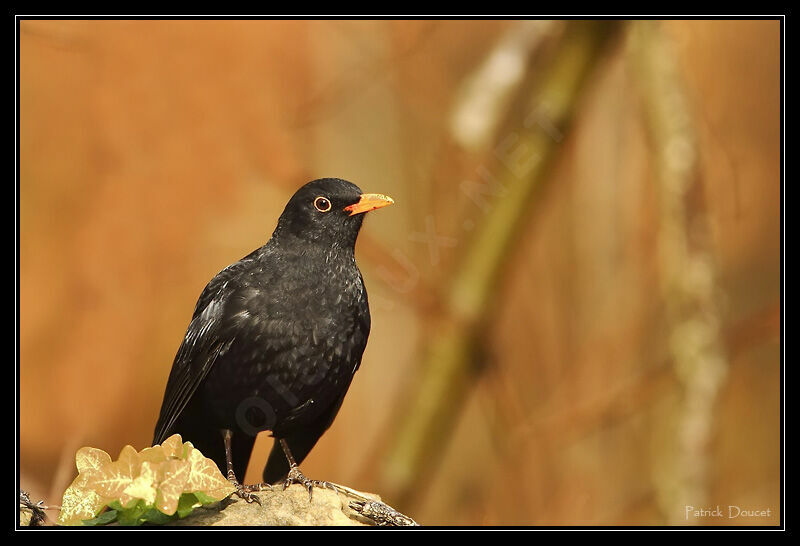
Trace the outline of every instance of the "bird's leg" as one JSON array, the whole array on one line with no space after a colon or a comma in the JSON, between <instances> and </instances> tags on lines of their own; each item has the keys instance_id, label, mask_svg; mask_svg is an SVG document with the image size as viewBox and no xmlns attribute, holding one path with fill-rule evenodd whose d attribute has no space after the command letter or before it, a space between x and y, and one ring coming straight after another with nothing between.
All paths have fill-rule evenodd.
<instances>
[{"instance_id":1,"label":"bird's leg","mask_svg":"<svg viewBox=\"0 0 800 546\"><path fill-rule=\"evenodd\" d=\"M272 489L271 485L264 483L246 486L242 484L237 480L233 467L231 442L232 440L232 430L223 428L222 433L224 443L227 469L227 479L233 483L236 488L235 494L249 503L255 502L261 504L260 499L252 493L255 491L260 491L266 488Z\"/></svg>"},{"instance_id":2,"label":"bird's leg","mask_svg":"<svg viewBox=\"0 0 800 546\"><path fill-rule=\"evenodd\" d=\"M326 481L312 480L308 479L301 471L294 458L285 439L280 439L279 441L289 464L290 469L283 485L284 490L293 483L298 483L304 486L308 490L309 496L309 501L312 501L313 487L325 487L336 491L336 488L330 483Z\"/></svg>"}]
</instances>

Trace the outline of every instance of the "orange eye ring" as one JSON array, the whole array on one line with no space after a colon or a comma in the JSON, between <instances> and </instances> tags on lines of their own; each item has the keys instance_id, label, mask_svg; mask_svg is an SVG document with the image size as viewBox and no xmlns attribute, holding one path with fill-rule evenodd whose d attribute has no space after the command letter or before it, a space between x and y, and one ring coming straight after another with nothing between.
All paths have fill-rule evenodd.
<instances>
[{"instance_id":1,"label":"orange eye ring","mask_svg":"<svg viewBox=\"0 0 800 546\"><path fill-rule=\"evenodd\" d=\"M316 209L320 212L324 213L330 211L332 207L330 200L324 197L320 196L314 200L314 205Z\"/></svg>"}]
</instances>

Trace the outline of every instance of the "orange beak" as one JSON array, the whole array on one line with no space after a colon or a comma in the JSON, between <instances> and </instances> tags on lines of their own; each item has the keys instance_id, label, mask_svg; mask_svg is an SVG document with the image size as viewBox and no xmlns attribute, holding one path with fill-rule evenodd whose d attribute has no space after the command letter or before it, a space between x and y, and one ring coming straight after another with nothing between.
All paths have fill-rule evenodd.
<instances>
[{"instance_id":1,"label":"orange beak","mask_svg":"<svg viewBox=\"0 0 800 546\"><path fill-rule=\"evenodd\" d=\"M388 196L380 194L366 193L361 195L360 199L358 202L344 208L345 211L349 211L351 216L358 214L363 213L384 207L393 204L394 200Z\"/></svg>"}]
</instances>

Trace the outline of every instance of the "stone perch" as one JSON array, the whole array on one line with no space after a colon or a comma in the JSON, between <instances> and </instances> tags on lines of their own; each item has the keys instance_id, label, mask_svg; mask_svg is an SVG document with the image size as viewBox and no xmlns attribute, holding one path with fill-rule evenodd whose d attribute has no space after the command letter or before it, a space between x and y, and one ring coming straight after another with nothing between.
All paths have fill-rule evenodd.
<instances>
[{"instance_id":1,"label":"stone perch","mask_svg":"<svg viewBox=\"0 0 800 546\"><path fill-rule=\"evenodd\" d=\"M416 526L417 522L383 503L378 495L360 492L337 484L332 484L336 491L321 487L314 487L313 498L309 501L308 491L301 484L294 484L285 490L279 487L257 493L262 503L248 503L234 496L212 507L196 509L189 517L168 524L175 526L377 526Z\"/></svg>"},{"instance_id":2,"label":"stone perch","mask_svg":"<svg viewBox=\"0 0 800 546\"><path fill-rule=\"evenodd\" d=\"M185 518L169 522L167 526L413 526L418 525L414 520L398 512L381 501L378 495L360 492L338 484L331 484L337 491L321 487L314 487L313 498L309 501L308 491L301 484L295 484L284 490L278 485L272 490L265 490L257 493L261 503L248 503L234 495L214 505L198 508ZM20 526L39 525L53 525L53 519L45 520L44 511L20 493Z\"/></svg>"}]
</instances>

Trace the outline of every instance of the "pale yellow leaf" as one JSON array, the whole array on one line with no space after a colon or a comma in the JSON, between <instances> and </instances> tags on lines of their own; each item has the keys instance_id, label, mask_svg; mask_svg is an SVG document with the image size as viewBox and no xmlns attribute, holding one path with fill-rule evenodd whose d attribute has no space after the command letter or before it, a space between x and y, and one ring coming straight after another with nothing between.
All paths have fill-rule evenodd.
<instances>
[{"instance_id":1,"label":"pale yellow leaf","mask_svg":"<svg viewBox=\"0 0 800 546\"><path fill-rule=\"evenodd\" d=\"M61 525L81 525L83 519L93 519L108 501L94 489L93 482L98 471L90 469L79 474L65 492L62 499L60 512L56 522Z\"/></svg>"},{"instance_id":2,"label":"pale yellow leaf","mask_svg":"<svg viewBox=\"0 0 800 546\"><path fill-rule=\"evenodd\" d=\"M98 487L98 491L103 495L118 499L125 508L136 502L136 497L128 495L125 491L130 484L139 474L141 462L138 452L131 445L125 445L121 451L117 461L106 467L112 471L108 479L103 485Z\"/></svg>"},{"instance_id":3,"label":"pale yellow leaf","mask_svg":"<svg viewBox=\"0 0 800 546\"><path fill-rule=\"evenodd\" d=\"M162 442L161 446L164 452L167 457L173 457L182 458L183 452L183 448L182 439L179 434L174 434Z\"/></svg>"},{"instance_id":4,"label":"pale yellow leaf","mask_svg":"<svg viewBox=\"0 0 800 546\"><path fill-rule=\"evenodd\" d=\"M89 447L82 447L77 452L75 457L76 461L76 466L79 473L89 470L99 470L104 466L112 462L110 455L104 451L100 449Z\"/></svg>"},{"instance_id":5,"label":"pale yellow leaf","mask_svg":"<svg viewBox=\"0 0 800 546\"><path fill-rule=\"evenodd\" d=\"M156 469L157 465L149 462L142 462L140 468L140 474L129 483L120 496L120 500L124 507L127 503L122 499L142 499L149 505L153 504L156 498L157 486L156 477L157 479Z\"/></svg>"},{"instance_id":6,"label":"pale yellow leaf","mask_svg":"<svg viewBox=\"0 0 800 546\"><path fill-rule=\"evenodd\" d=\"M136 477L138 474L141 461L139 454L132 446L126 445L122 449L116 462L120 463L120 468L127 474L132 477Z\"/></svg>"},{"instance_id":7,"label":"pale yellow leaf","mask_svg":"<svg viewBox=\"0 0 800 546\"><path fill-rule=\"evenodd\" d=\"M165 514L170 515L174 514L177 509L179 500L187 483L190 471L191 465L189 461L178 459L172 459L159 465L158 474L159 481L158 490L156 498L156 508Z\"/></svg>"},{"instance_id":8,"label":"pale yellow leaf","mask_svg":"<svg viewBox=\"0 0 800 546\"><path fill-rule=\"evenodd\" d=\"M201 492L210 497L221 500L235 491L234 487L222 474L214 462L206 457L189 442L181 443L180 435L173 435L160 445L146 448L139 452L129 445L123 447L116 462L104 451L89 447L81 448L76 454L76 464L79 474L64 494L58 523L63 525L80 524L82 520L94 518L109 503L116 500L124 507L129 507L137 502L142 501L168 515L175 514L182 493Z\"/></svg>"},{"instance_id":9,"label":"pale yellow leaf","mask_svg":"<svg viewBox=\"0 0 800 546\"><path fill-rule=\"evenodd\" d=\"M224 498L233 493L235 489L231 482L224 477L216 465L213 460L204 457L200 451L196 449L192 449L189 454L188 461L191 463L190 472L185 489L188 492L195 492L200 491L213 498L220 499Z\"/></svg>"},{"instance_id":10,"label":"pale yellow leaf","mask_svg":"<svg viewBox=\"0 0 800 546\"><path fill-rule=\"evenodd\" d=\"M146 448L139 452L139 458L140 462L149 462L157 464L164 462L169 458L162 446L157 445L155 446Z\"/></svg>"},{"instance_id":11,"label":"pale yellow leaf","mask_svg":"<svg viewBox=\"0 0 800 546\"><path fill-rule=\"evenodd\" d=\"M130 461L114 461L99 471L97 476L94 481L95 487L99 494L105 497L113 499L118 499L125 507L131 499L129 496L125 495L125 491L135 478L131 466ZM138 474L138 467L135 472Z\"/></svg>"}]
</instances>

